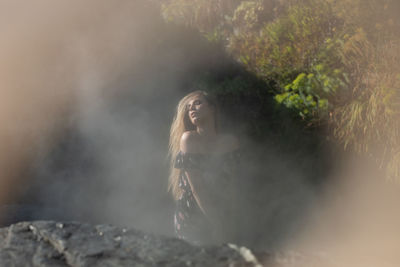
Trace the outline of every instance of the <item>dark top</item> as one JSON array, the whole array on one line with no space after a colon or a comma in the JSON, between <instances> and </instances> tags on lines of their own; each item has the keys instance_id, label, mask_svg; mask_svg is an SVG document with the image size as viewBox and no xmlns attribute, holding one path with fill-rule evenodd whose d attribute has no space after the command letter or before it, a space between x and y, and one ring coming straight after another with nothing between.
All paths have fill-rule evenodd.
<instances>
[{"instance_id":1,"label":"dark top","mask_svg":"<svg viewBox=\"0 0 400 267\"><path fill-rule=\"evenodd\" d=\"M175 233L180 238L199 244L227 241L232 235L234 231L234 227L232 226L233 200L235 193L235 186L236 182L235 171L238 167L240 155L239 149L219 155L209 155L194 153L187 153L179 152L176 157L175 168L180 169L179 180L179 186L182 190L182 195L176 202L176 210L174 216ZM201 172L201 177L195 177L198 179L203 179L203 193L206 189L209 204L212 203L212 207L203 207L206 211L207 217L202 211L193 195L192 189L184 170L196 169ZM231 226L226 225L226 221L230 221Z\"/></svg>"}]
</instances>

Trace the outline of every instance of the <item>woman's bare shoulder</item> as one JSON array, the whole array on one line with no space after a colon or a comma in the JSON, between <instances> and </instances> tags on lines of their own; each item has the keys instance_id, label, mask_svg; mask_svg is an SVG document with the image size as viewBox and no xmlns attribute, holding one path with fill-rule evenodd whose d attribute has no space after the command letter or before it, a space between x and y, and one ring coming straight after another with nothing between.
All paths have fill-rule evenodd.
<instances>
[{"instance_id":1,"label":"woman's bare shoulder","mask_svg":"<svg viewBox=\"0 0 400 267\"><path fill-rule=\"evenodd\" d=\"M182 134L180 142L180 150L185 153L198 153L198 144L197 146L198 135L196 131L187 131Z\"/></svg>"}]
</instances>

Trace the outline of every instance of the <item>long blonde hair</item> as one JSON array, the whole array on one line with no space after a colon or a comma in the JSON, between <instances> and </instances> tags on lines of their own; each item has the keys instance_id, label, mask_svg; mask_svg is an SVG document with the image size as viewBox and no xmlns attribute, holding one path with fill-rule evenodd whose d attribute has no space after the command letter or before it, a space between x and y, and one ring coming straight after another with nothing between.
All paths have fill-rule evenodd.
<instances>
[{"instance_id":1,"label":"long blonde hair","mask_svg":"<svg viewBox=\"0 0 400 267\"><path fill-rule=\"evenodd\" d=\"M181 195L182 191L178 184L179 182L179 170L174 167L175 162L175 158L180 150L180 140L182 135L185 131L196 130L196 126L192 124L188 115L188 109L187 105L190 100L194 97L199 95L203 96L210 105L214 107L215 123L217 120L217 107L215 102L212 98L207 92L201 90L197 90L190 93L184 97L179 101L173 121L171 127L170 131L169 148L168 156L170 161L170 172L168 186L168 191L172 191L171 192L176 201Z\"/></svg>"}]
</instances>

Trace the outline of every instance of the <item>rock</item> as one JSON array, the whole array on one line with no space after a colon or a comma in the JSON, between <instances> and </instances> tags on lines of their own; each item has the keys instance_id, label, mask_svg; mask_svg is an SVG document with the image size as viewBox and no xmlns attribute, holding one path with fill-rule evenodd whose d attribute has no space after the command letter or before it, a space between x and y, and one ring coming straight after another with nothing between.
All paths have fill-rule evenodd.
<instances>
[{"instance_id":1,"label":"rock","mask_svg":"<svg viewBox=\"0 0 400 267\"><path fill-rule=\"evenodd\" d=\"M76 267L81 266L181 266L261 266L250 250L230 244L216 246L202 247L193 245L185 241L170 237L159 236L132 229L124 229L109 225L92 225L75 222L64 223L51 221L36 221L32 222L22 222L0 229L0 266L14 267L21 266L38 266L43 267L72 266Z\"/></svg>"}]
</instances>

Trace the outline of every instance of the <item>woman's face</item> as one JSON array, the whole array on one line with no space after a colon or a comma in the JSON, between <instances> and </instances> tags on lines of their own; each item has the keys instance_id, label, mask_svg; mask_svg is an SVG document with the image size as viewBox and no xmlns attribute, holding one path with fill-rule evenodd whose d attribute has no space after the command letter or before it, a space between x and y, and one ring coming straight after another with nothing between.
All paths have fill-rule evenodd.
<instances>
[{"instance_id":1,"label":"woman's face","mask_svg":"<svg viewBox=\"0 0 400 267\"><path fill-rule=\"evenodd\" d=\"M193 124L197 126L198 124L203 122L209 119L213 116L213 108L207 101L204 96L200 95L197 95L190 99L187 105L188 114L189 118L192 123Z\"/></svg>"}]
</instances>

